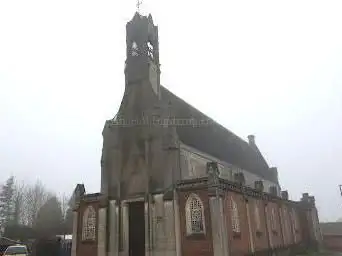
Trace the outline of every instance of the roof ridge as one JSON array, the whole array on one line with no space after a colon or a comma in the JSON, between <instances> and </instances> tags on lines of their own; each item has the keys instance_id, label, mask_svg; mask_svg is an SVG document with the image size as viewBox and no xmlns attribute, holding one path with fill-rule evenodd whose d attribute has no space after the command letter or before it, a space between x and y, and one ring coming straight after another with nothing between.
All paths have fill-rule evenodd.
<instances>
[{"instance_id":1,"label":"roof ridge","mask_svg":"<svg viewBox=\"0 0 342 256\"><path fill-rule=\"evenodd\" d=\"M241 140L246 144L249 146L248 142L246 141L224 126L217 121L210 117L206 114L202 112L202 111L190 104L180 97L174 93L172 92L164 86L160 85L163 88L168 92L172 94L178 98L181 101L193 109L197 111L202 115L210 120L212 120L213 123L217 125L224 130L228 132L236 137Z\"/></svg>"},{"instance_id":2,"label":"roof ridge","mask_svg":"<svg viewBox=\"0 0 342 256\"><path fill-rule=\"evenodd\" d=\"M190 119L195 118L210 121L210 125L177 126L177 132L180 140L185 144L219 159L262 177L267 180L278 183L278 179L271 174L268 170L269 166L263 157L262 154L255 151L248 142L237 135L212 118L202 112L175 94L165 87L161 85L161 101L170 101L176 118L183 119Z\"/></svg>"}]
</instances>

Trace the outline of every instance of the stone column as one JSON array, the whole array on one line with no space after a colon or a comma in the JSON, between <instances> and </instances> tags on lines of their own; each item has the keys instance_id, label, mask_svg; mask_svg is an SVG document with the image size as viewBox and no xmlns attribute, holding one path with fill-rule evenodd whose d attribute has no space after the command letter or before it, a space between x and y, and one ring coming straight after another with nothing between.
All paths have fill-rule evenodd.
<instances>
[{"instance_id":1,"label":"stone column","mask_svg":"<svg viewBox=\"0 0 342 256\"><path fill-rule=\"evenodd\" d=\"M287 245L287 241L286 226L286 219L285 219L286 217L284 213L283 208L280 204L278 207L279 219L280 223L280 227L282 238L283 245L285 246Z\"/></svg>"},{"instance_id":2,"label":"stone column","mask_svg":"<svg viewBox=\"0 0 342 256\"><path fill-rule=\"evenodd\" d=\"M120 255L127 256L129 255L129 222L128 203L126 202L122 202L122 208L121 206L122 215L121 213L122 219L119 221L122 221L122 235L121 233L123 250L120 254Z\"/></svg>"},{"instance_id":3,"label":"stone column","mask_svg":"<svg viewBox=\"0 0 342 256\"><path fill-rule=\"evenodd\" d=\"M174 220L175 225L174 227L175 231L176 245L176 256L180 256L182 255L181 248L181 241L180 222L180 217L179 200L178 195L176 191L177 190L174 190L173 195L173 202L174 212L174 216L175 222Z\"/></svg>"},{"instance_id":4,"label":"stone column","mask_svg":"<svg viewBox=\"0 0 342 256\"><path fill-rule=\"evenodd\" d=\"M153 254L156 255L165 255L166 246L165 231L165 218L164 207L163 194L159 194L154 196L153 219L153 227L152 231L153 235Z\"/></svg>"},{"instance_id":5,"label":"stone column","mask_svg":"<svg viewBox=\"0 0 342 256\"><path fill-rule=\"evenodd\" d=\"M225 219L223 215L223 209L222 198L218 196L210 196L209 199L210 214L212 231L213 245L214 256L227 256L228 254L227 234L226 233L227 228L225 223L226 223Z\"/></svg>"},{"instance_id":6,"label":"stone column","mask_svg":"<svg viewBox=\"0 0 342 256\"><path fill-rule=\"evenodd\" d=\"M78 236L77 238L78 230L78 211L76 210L77 211L73 211L73 226L72 243L71 256L76 256L77 254L77 248Z\"/></svg>"},{"instance_id":7,"label":"stone column","mask_svg":"<svg viewBox=\"0 0 342 256\"><path fill-rule=\"evenodd\" d=\"M296 228L295 224L296 220L296 216L293 209L292 208L290 212L289 210L289 215L290 221L291 231L293 238L293 243L296 244L297 244Z\"/></svg>"},{"instance_id":8,"label":"stone column","mask_svg":"<svg viewBox=\"0 0 342 256\"><path fill-rule=\"evenodd\" d=\"M248 199L245 204L246 205L246 209L248 225L250 241L250 249L253 254L255 250L254 245L254 239L251 223L250 209Z\"/></svg>"},{"instance_id":9,"label":"stone column","mask_svg":"<svg viewBox=\"0 0 342 256\"><path fill-rule=\"evenodd\" d=\"M162 255L164 256L176 256L176 248L175 227L175 219L173 205L173 201L169 200L168 201L164 201L164 222L165 242L165 254Z\"/></svg>"},{"instance_id":10,"label":"stone column","mask_svg":"<svg viewBox=\"0 0 342 256\"><path fill-rule=\"evenodd\" d=\"M148 202L146 202L144 203L145 209L145 245L145 256L150 256L151 254L151 244L150 237L151 239L150 226L151 221L150 216L151 212L150 211L150 207ZM149 200L148 198L147 200Z\"/></svg>"},{"instance_id":11,"label":"stone column","mask_svg":"<svg viewBox=\"0 0 342 256\"><path fill-rule=\"evenodd\" d=\"M109 217L108 215L109 221L109 255L107 256L118 256L118 252L119 248L118 245L119 239L118 232L118 207L116 204L116 200L111 200L109 203Z\"/></svg>"},{"instance_id":12,"label":"stone column","mask_svg":"<svg viewBox=\"0 0 342 256\"><path fill-rule=\"evenodd\" d=\"M270 215L268 213L268 208L267 204L263 207L265 208L264 213L265 211L265 221L267 229L266 232L268 233L268 237L270 249L274 248L273 247L273 235L271 230L270 221Z\"/></svg>"},{"instance_id":13,"label":"stone column","mask_svg":"<svg viewBox=\"0 0 342 256\"><path fill-rule=\"evenodd\" d=\"M105 208L99 208L98 213L98 237L97 244L98 242L97 249L97 256L106 256L106 227L107 209Z\"/></svg>"}]
</instances>

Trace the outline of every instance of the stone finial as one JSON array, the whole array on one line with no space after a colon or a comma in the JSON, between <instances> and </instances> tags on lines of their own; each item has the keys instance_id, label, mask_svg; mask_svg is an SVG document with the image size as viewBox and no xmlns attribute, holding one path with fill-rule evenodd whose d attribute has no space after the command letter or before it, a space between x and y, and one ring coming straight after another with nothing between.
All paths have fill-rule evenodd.
<instances>
[{"instance_id":1,"label":"stone finial","mask_svg":"<svg viewBox=\"0 0 342 256\"><path fill-rule=\"evenodd\" d=\"M241 172L236 173L234 174L234 178L235 182L240 183L238 184L244 185L245 183L245 177L243 173Z\"/></svg>"},{"instance_id":2,"label":"stone finial","mask_svg":"<svg viewBox=\"0 0 342 256\"><path fill-rule=\"evenodd\" d=\"M309 193L303 193L302 196L301 201L305 201L308 202L309 198Z\"/></svg>"},{"instance_id":3,"label":"stone finial","mask_svg":"<svg viewBox=\"0 0 342 256\"><path fill-rule=\"evenodd\" d=\"M277 196L277 187L275 186L270 186L269 189L269 193L272 195Z\"/></svg>"},{"instance_id":4,"label":"stone finial","mask_svg":"<svg viewBox=\"0 0 342 256\"><path fill-rule=\"evenodd\" d=\"M206 168L207 168L207 172L209 180L209 182L214 184L218 184L220 172L219 171L217 162L208 162Z\"/></svg>"},{"instance_id":5,"label":"stone finial","mask_svg":"<svg viewBox=\"0 0 342 256\"><path fill-rule=\"evenodd\" d=\"M248 141L250 145L255 145L255 136L253 135L249 135L247 136L248 140Z\"/></svg>"},{"instance_id":6,"label":"stone finial","mask_svg":"<svg viewBox=\"0 0 342 256\"><path fill-rule=\"evenodd\" d=\"M282 199L287 200L289 199L289 195L287 190L285 191L281 191L281 195Z\"/></svg>"},{"instance_id":7,"label":"stone finial","mask_svg":"<svg viewBox=\"0 0 342 256\"><path fill-rule=\"evenodd\" d=\"M270 173L275 180L278 180L278 172L277 167L270 167L269 169Z\"/></svg>"},{"instance_id":8,"label":"stone finial","mask_svg":"<svg viewBox=\"0 0 342 256\"><path fill-rule=\"evenodd\" d=\"M308 202L314 205L315 205L315 197L313 196L309 196L308 198Z\"/></svg>"},{"instance_id":9,"label":"stone finial","mask_svg":"<svg viewBox=\"0 0 342 256\"><path fill-rule=\"evenodd\" d=\"M264 185L262 180L257 180L259 181L255 181L254 185L255 183L255 189L258 191L263 192L264 190Z\"/></svg>"}]
</instances>

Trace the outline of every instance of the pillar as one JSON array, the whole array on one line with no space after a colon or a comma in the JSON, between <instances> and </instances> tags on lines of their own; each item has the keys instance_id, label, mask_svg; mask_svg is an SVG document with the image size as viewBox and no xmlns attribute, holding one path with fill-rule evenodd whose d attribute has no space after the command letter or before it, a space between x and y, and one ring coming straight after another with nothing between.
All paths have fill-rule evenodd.
<instances>
[{"instance_id":1,"label":"pillar","mask_svg":"<svg viewBox=\"0 0 342 256\"><path fill-rule=\"evenodd\" d=\"M177 193L175 189L173 193L174 194L173 199L174 218L175 222L174 220L175 226L174 224L176 243L176 256L181 256L181 241L180 222L180 216L179 201Z\"/></svg>"},{"instance_id":2,"label":"pillar","mask_svg":"<svg viewBox=\"0 0 342 256\"><path fill-rule=\"evenodd\" d=\"M116 204L116 200L111 200L109 203L109 217L108 215L109 221L109 255L107 256L118 256L119 246L118 241L119 243L118 228L118 223L119 225L118 216L118 207Z\"/></svg>"},{"instance_id":3,"label":"pillar","mask_svg":"<svg viewBox=\"0 0 342 256\"><path fill-rule=\"evenodd\" d=\"M267 204L265 204L264 207L264 211L266 227L266 231L268 235L269 249L273 249L273 235L271 231L270 220L270 215L269 213Z\"/></svg>"},{"instance_id":4,"label":"pillar","mask_svg":"<svg viewBox=\"0 0 342 256\"><path fill-rule=\"evenodd\" d=\"M77 254L77 245L78 223L78 211L73 211L73 228L72 239L72 243L71 256L76 256Z\"/></svg>"},{"instance_id":5,"label":"pillar","mask_svg":"<svg viewBox=\"0 0 342 256\"><path fill-rule=\"evenodd\" d=\"M213 197L209 197L209 203L211 218L211 222L213 242L213 246L214 256L227 256L228 254L227 234L226 219L224 216L223 212L223 205L222 198L219 196L211 196Z\"/></svg>"},{"instance_id":6,"label":"pillar","mask_svg":"<svg viewBox=\"0 0 342 256\"><path fill-rule=\"evenodd\" d=\"M145 243L145 256L152 256L151 253L152 249L151 240L151 207L149 204L149 202L145 202L144 206L145 206ZM149 200L148 198L147 200Z\"/></svg>"},{"instance_id":7,"label":"pillar","mask_svg":"<svg viewBox=\"0 0 342 256\"><path fill-rule=\"evenodd\" d=\"M253 254L255 250L254 243L254 239L251 223L250 209L248 200L246 200L245 206L246 204L246 209L248 225L249 232L250 244L250 250Z\"/></svg>"},{"instance_id":8,"label":"pillar","mask_svg":"<svg viewBox=\"0 0 342 256\"><path fill-rule=\"evenodd\" d=\"M122 202L121 213L122 211L121 217L123 218L119 221L122 221L122 231L121 229L122 235L121 233L122 241L122 251L120 254L120 255L127 256L129 255L129 224L128 207L128 203L126 202Z\"/></svg>"},{"instance_id":9,"label":"pillar","mask_svg":"<svg viewBox=\"0 0 342 256\"><path fill-rule=\"evenodd\" d=\"M98 213L98 237L97 244L98 242L97 249L97 256L106 256L106 241L107 235L106 231L107 213L107 209L105 208L99 208Z\"/></svg>"},{"instance_id":10,"label":"pillar","mask_svg":"<svg viewBox=\"0 0 342 256\"><path fill-rule=\"evenodd\" d=\"M176 247L175 226L175 219L173 205L173 201L169 200L165 201L164 202L164 222L165 242L165 256L176 256Z\"/></svg>"},{"instance_id":11,"label":"pillar","mask_svg":"<svg viewBox=\"0 0 342 256\"><path fill-rule=\"evenodd\" d=\"M163 194L153 195L154 201L154 205L152 210L153 214L153 230L152 228L153 237L152 235L153 241L153 255L156 256L163 256L167 255L167 251L166 253L167 248L166 227L166 223L167 219L165 217L165 205L163 199Z\"/></svg>"}]
</instances>

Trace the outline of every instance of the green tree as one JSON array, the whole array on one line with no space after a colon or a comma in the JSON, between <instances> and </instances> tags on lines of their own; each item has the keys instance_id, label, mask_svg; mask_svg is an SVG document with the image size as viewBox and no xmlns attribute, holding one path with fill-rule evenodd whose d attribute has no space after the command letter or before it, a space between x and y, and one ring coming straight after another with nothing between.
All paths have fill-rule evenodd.
<instances>
[{"instance_id":1,"label":"green tree","mask_svg":"<svg viewBox=\"0 0 342 256\"><path fill-rule=\"evenodd\" d=\"M0 226L6 226L11 223L12 220L13 222L15 208L14 201L15 185L15 181L14 176L12 176L7 179L6 183L2 186L0 196Z\"/></svg>"}]
</instances>

